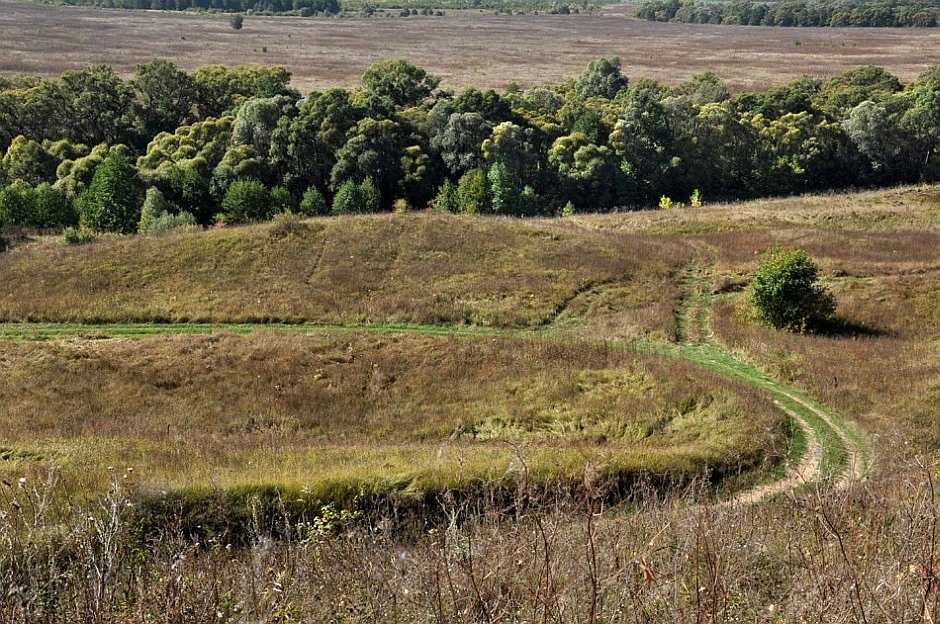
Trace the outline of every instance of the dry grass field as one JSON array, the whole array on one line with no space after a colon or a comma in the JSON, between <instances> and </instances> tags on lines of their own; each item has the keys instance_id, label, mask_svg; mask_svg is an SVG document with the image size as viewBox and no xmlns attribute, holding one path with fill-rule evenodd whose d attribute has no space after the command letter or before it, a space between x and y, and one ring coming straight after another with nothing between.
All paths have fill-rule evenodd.
<instances>
[{"instance_id":1,"label":"dry grass field","mask_svg":"<svg viewBox=\"0 0 940 624\"><path fill-rule=\"evenodd\" d=\"M303 91L337 86L353 88L368 65L387 58L404 58L443 78L442 87L457 90L471 86L503 88L514 82L524 87L558 83L581 72L592 59L615 56L622 58L624 74L632 78L648 77L672 84L709 70L719 75L734 91L760 90L804 75L824 79L863 64L882 65L907 83L929 66L940 63L940 32L933 29L774 28L652 23L632 18L632 6L608 6L602 14L561 16L541 15L509 16L458 10L436 18L309 19L289 17L249 17L241 31L232 31L227 17L53 6L4 0L0 4L0 73L36 73L51 77L96 63L107 63L129 77L136 64L167 57L186 70L213 63L283 65L293 73L293 85Z\"/></svg>"},{"instance_id":2,"label":"dry grass field","mask_svg":"<svg viewBox=\"0 0 940 624\"><path fill-rule=\"evenodd\" d=\"M550 220L479 219L433 213L309 220L285 235L276 224L224 229L200 234L118 238L87 247L64 248L53 237L37 248L25 247L8 254L2 261L5 278L0 284L0 318L6 321L105 323L152 322L244 322L397 323L535 328L568 316L569 308L592 306L591 320L606 323L621 336L675 333L671 311L681 293L681 285L669 280L682 269L689 251L672 241L593 231Z\"/></svg>"},{"instance_id":3,"label":"dry grass field","mask_svg":"<svg viewBox=\"0 0 940 624\"><path fill-rule=\"evenodd\" d=\"M278 320L347 324L274 327L155 325L4 325L0 349L0 441L0 620L12 622L549 622L930 622L940 617L940 493L940 426L940 188L916 187L872 192L799 197L671 210L528 221L425 213L307 220L285 232L284 223L142 238L107 238L69 249L37 236L0 256L6 318L87 321ZM709 505L710 484L702 480L666 488L661 477L777 464L786 450L784 418L757 376L733 376L714 362L718 355L750 363L849 421L871 447L874 465L858 480L818 481L745 504ZM774 242L806 248L838 301L838 324L819 335L782 334L754 325L742 311L742 291L761 251ZM611 497L610 468L647 475ZM463 314L432 312L453 309L448 274L464 283ZM401 516L414 502L430 516ZM676 338L703 342L711 351L673 342ZM358 499L363 518L341 507ZM423 497L444 488L454 496Z\"/></svg>"},{"instance_id":4,"label":"dry grass field","mask_svg":"<svg viewBox=\"0 0 940 624\"><path fill-rule=\"evenodd\" d=\"M216 333L212 335L118 339L73 338L65 341L4 343L0 349L5 366L0 391L5 410L0 439L11 457L0 465L0 474L9 481L25 475L31 484L43 478L50 464L58 464L60 485L76 501L102 496L110 484L109 465L125 470L137 496L146 497L162 491L224 491L261 484L307 494L311 500L357 506L376 497L391 497L405 504L410 496L433 496L446 489L456 492L514 484L523 478L540 487L576 487L588 465L613 483L626 485L646 475L672 483L686 482L710 471L715 479L777 464L787 454L784 424L769 399L758 391L671 359L554 340L335 331Z\"/></svg>"}]
</instances>

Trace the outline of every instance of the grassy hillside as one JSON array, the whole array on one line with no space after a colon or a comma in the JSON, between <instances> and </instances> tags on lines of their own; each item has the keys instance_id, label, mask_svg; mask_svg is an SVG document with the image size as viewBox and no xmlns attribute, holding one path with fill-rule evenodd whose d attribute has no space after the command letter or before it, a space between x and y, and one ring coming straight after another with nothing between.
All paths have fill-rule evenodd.
<instances>
[{"instance_id":1,"label":"grassy hillside","mask_svg":"<svg viewBox=\"0 0 940 624\"><path fill-rule=\"evenodd\" d=\"M394 621L398 622L935 621L940 617L936 540L940 499L940 188L924 187L710 206L694 209L525 221L418 214L312 220L151 238L114 238L71 249L40 237L0 256L0 306L4 319L0 353L0 609L3 621L152 622L156 613L173 622ZM838 302L837 321L820 335L783 334L756 325L747 316L742 293L762 251L774 242L806 248ZM781 494L713 504L710 476L730 489L774 476L801 451L821 465L839 465L853 452L873 461L830 483L809 472L793 475ZM792 414L802 401L817 418L804 429ZM390 531L417 509L436 518L412 517L414 531ZM226 324L267 320L291 321L289 326ZM146 324L199 319L216 325Z\"/></svg>"},{"instance_id":2,"label":"grassy hillside","mask_svg":"<svg viewBox=\"0 0 940 624\"><path fill-rule=\"evenodd\" d=\"M779 461L787 450L783 421L768 398L756 391L676 361L594 345L543 340L330 331L313 333L257 332L245 336L222 332L199 336L0 343L5 369L0 388L6 416L0 426L2 445L20 456L0 466L7 479L26 473L31 481L41 477L50 462L58 464L62 482L77 499L109 488L108 466L133 469L132 481L142 494L167 489L225 489L264 482L307 491L314 499L333 500L335 492L357 492L362 496L459 490L481 483L510 484L522 478L537 482L577 480L589 464L616 483L651 474L680 482L709 472L716 477Z\"/></svg>"},{"instance_id":3,"label":"grassy hillside","mask_svg":"<svg viewBox=\"0 0 940 624\"><path fill-rule=\"evenodd\" d=\"M0 257L0 313L12 322L0 350L9 368L0 385L8 416L0 428L0 439L15 458L0 468L10 479L25 470L33 480L53 461L73 494L101 492L109 486L108 466L134 467L133 482L140 491L226 489L264 482L302 490L321 500L449 489L515 483L524 464L526 480L576 483L590 465L618 484L649 474L676 483L707 474L714 479L776 464L788 453L784 418L763 394L687 364L598 340L675 335L675 315L691 250L683 241L593 230L576 222L469 218L427 213L297 221L166 236L102 239L91 245L68 248L48 239L21 246ZM252 323L292 323L271 333ZM139 323L174 323L148 329Z\"/></svg>"},{"instance_id":4,"label":"grassy hillside","mask_svg":"<svg viewBox=\"0 0 940 624\"><path fill-rule=\"evenodd\" d=\"M39 321L91 323L174 322L398 323L511 327L536 327L556 321L573 304L594 318L618 324L623 333L673 332L671 310L681 291L673 278L687 261L688 249L673 241L595 232L559 221L518 221L425 214L313 220L297 224L270 224L200 233L104 240L85 247L62 247L52 243L21 248L0 257L0 319L7 321Z\"/></svg>"}]
</instances>

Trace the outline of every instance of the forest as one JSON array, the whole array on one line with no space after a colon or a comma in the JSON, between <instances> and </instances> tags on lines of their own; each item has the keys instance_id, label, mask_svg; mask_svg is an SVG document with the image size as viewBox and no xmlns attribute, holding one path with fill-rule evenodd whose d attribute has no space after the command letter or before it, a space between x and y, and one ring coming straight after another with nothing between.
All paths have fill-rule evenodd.
<instances>
[{"instance_id":1,"label":"forest","mask_svg":"<svg viewBox=\"0 0 940 624\"><path fill-rule=\"evenodd\" d=\"M672 86L646 79L628 80L618 58L594 60L580 75L553 86L522 90L512 86L503 91L468 89L456 95L440 88L440 80L405 60L385 60L365 70L360 87L302 94L291 87L289 71L275 66L205 66L189 74L165 59L142 64L128 80L104 64L66 72L57 79L17 76L0 78L0 220L4 225L78 232L140 232L265 220L285 211L308 215L435 208L440 211L528 216L690 205L711 201L763 197L851 187L872 187L940 180L940 66L931 67L908 85L880 67L862 66L825 81L804 78L760 92L732 95L717 75L706 73Z\"/></svg>"},{"instance_id":2,"label":"forest","mask_svg":"<svg viewBox=\"0 0 940 624\"><path fill-rule=\"evenodd\" d=\"M330 16L340 12L339 0L69 0L67 4L74 5L97 6L108 8L156 10L173 11L209 11L233 13L249 12L263 14L292 14L306 16Z\"/></svg>"},{"instance_id":3,"label":"forest","mask_svg":"<svg viewBox=\"0 0 940 624\"><path fill-rule=\"evenodd\" d=\"M741 0L712 2L708 1L650 0L636 12L637 17L653 21L707 24L721 24L796 27L937 27L940 7L934 0L844 0L834 2L830 0L789 0L769 3Z\"/></svg>"},{"instance_id":4,"label":"forest","mask_svg":"<svg viewBox=\"0 0 940 624\"><path fill-rule=\"evenodd\" d=\"M370 18L377 9L398 9L397 15L403 17L414 15L440 15L441 9L489 9L509 14L516 13L546 12L552 14L567 14L596 11L599 4L585 0L558 3L554 0L348 0L342 4L337 0L57 0L62 4L124 9L236 13L244 13L264 15L299 15L305 17L324 17L354 15Z\"/></svg>"}]
</instances>

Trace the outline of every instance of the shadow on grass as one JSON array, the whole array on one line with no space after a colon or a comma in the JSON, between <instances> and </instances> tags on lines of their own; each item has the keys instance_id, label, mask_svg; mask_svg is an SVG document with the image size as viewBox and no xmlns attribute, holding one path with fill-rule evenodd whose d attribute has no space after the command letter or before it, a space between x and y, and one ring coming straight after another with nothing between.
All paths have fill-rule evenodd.
<instances>
[{"instance_id":1,"label":"shadow on grass","mask_svg":"<svg viewBox=\"0 0 940 624\"><path fill-rule=\"evenodd\" d=\"M814 330L815 334L822 336L834 338L870 338L889 337L894 334L889 331L875 327L870 326L847 319L836 317L820 323Z\"/></svg>"}]
</instances>

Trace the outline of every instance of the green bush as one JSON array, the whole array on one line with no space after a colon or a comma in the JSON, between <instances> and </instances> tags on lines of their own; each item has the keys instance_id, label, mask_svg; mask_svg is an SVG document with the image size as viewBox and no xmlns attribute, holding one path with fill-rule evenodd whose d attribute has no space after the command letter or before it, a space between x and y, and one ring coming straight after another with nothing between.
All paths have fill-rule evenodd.
<instances>
[{"instance_id":1,"label":"green bush","mask_svg":"<svg viewBox=\"0 0 940 624\"><path fill-rule=\"evenodd\" d=\"M274 208L271 193L264 184L256 180L248 179L238 179L230 186L222 202L221 207L228 223L243 223L253 221L262 221L270 219L274 213Z\"/></svg>"},{"instance_id":2,"label":"green bush","mask_svg":"<svg viewBox=\"0 0 940 624\"><path fill-rule=\"evenodd\" d=\"M39 228L55 228L77 224L77 217L71 204L65 195L54 187L44 182L35 187L25 183L18 181L8 187L0 188L0 223Z\"/></svg>"},{"instance_id":3,"label":"green bush","mask_svg":"<svg viewBox=\"0 0 940 624\"><path fill-rule=\"evenodd\" d=\"M136 170L129 160L122 154L113 151L97 166L91 185L76 199L76 206L82 226L92 230L127 233L135 231L139 220L143 194Z\"/></svg>"},{"instance_id":4,"label":"green bush","mask_svg":"<svg viewBox=\"0 0 940 624\"><path fill-rule=\"evenodd\" d=\"M326 202L321 192L314 186L310 186L304 193L298 206L300 214L307 216L325 215L328 211Z\"/></svg>"},{"instance_id":5,"label":"green bush","mask_svg":"<svg viewBox=\"0 0 940 624\"><path fill-rule=\"evenodd\" d=\"M150 226L146 233L155 233L186 229L199 229L194 216L190 213L184 211L176 214L163 213L151 221Z\"/></svg>"},{"instance_id":6,"label":"green bush","mask_svg":"<svg viewBox=\"0 0 940 624\"><path fill-rule=\"evenodd\" d=\"M62 243L66 245L78 245L92 242L95 238L94 233L86 229L69 226L63 230L62 239Z\"/></svg>"},{"instance_id":7,"label":"green bush","mask_svg":"<svg viewBox=\"0 0 940 624\"><path fill-rule=\"evenodd\" d=\"M333 214L367 213L374 213L379 211L381 206L381 198L380 193L369 177L363 183L357 184L351 180L344 182L337 191L333 201L332 208Z\"/></svg>"},{"instance_id":8,"label":"green bush","mask_svg":"<svg viewBox=\"0 0 940 624\"><path fill-rule=\"evenodd\" d=\"M276 186L271 189L271 202L274 213L292 212L296 211L298 204L288 190L282 186Z\"/></svg>"},{"instance_id":9,"label":"green bush","mask_svg":"<svg viewBox=\"0 0 940 624\"><path fill-rule=\"evenodd\" d=\"M442 212L458 213L460 207L457 198L457 186L449 179L445 178L433 202L434 208Z\"/></svg>"},{"instance_id":10,"label":"green bush","mask_svg":"<svg viewBox=\"0 0 940 624\"><path fill-rule=\"evenodd\" d=\"M818 267L803 250L795 248L787 249L774 246L763 253L748 290L749 300L758 319L771 327L788 331L801 332L814 330L822 323L832 318L835 311L835 300L818 282Z\"/></svg>"}]
</instances>

